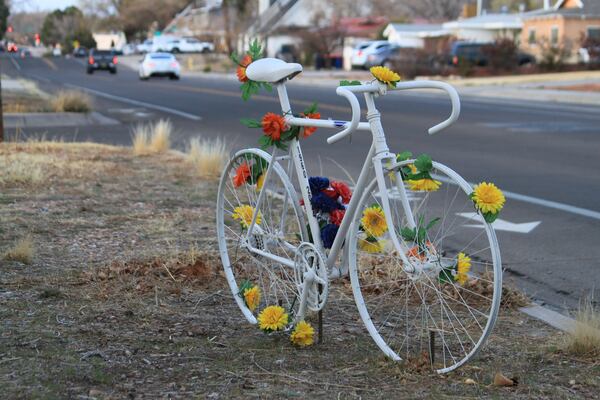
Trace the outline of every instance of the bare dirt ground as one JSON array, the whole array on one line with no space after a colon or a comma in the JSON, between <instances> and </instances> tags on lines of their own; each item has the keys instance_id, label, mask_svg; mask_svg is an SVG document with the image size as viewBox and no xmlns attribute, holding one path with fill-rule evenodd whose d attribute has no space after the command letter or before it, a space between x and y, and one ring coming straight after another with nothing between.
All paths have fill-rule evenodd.
<instances>
[{"instance_id":1,"label":"bare dirt ground","mask_svg":"<svg viewBox=\"0 0 600 400\"><path fill-rule=\"evenodd\" d=\"M524 398L568 399L597 397L600 390L600 361L576 358L563 351L564 334L505 306L489 344L476 360L456 372L440 377L423 365L392 363L377 349L362 325L346 281L335 285L325 313L324 342L305 349L293 348L284 337L268 336L244 321L221 275L214 232L216 182L198 180L178 153L134 157L129 149L87 144L0 144L0 255L21 238L31 235L35 251L30 264L0 259L0 397L8 399L103 398L201 398L218 399L241 398ZM498 387L490 385L497 371L518 380L516 387Z\"/></svg>"}]
</instances>

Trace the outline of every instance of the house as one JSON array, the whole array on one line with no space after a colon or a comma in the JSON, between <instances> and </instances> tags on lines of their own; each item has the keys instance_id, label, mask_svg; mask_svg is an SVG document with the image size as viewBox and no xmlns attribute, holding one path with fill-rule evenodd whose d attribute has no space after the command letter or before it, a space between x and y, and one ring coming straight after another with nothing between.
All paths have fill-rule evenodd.
<instances>
[{"instance_id":1,"label":"house","mask_svg":"<svg viewBox=\"0 0 600 400\"><path fill-rule=\"evenodd\" d=\"M411 24L389 23L383 32L383 36L393 43L400 47L419 48L425 48L428 42L443 37L448 37L452 32L444 28L442 24Z\"/></svg>"},{"instance_id":2,"label":"house","mask_svg":"<svg viewBox=\"0 0 600 400\"><path fill-rule=\"evenodd\" d=\"M242 43L240 43L240 47L246 47L248 42L253 38L258 37L262 39L265 44L266 56L271 57L276 57L284 50L296 49L300 47L301 41L301 37L300 32L313 26L317 13L322 13L324 18L327 18L326 12L328 7L323 5L316 7L312 0L259 0L258 17L254 23L248 29Z\"/></svg>"},{"instance_id":3,"label":"house","mask_svg":"<svg viewBox=\"0 0 600 400\"><path fill-rule=\"evenodd\" d=\"M163 32L167 34L179 36L193 36L214 43L216 48L222 50L226 48L225 39L225 28L224 17L222 11L222 0L196 0L191 2L179 13L174 17L164 29Z\"/></svg>"},{"instance_id":4,"label":"house","mask_svg":"<svg viewBox=\"0 0 600 400\"><path fill-rule=\"evenodd\" d=\"M122 50L123 46L128 43L127 42L125 34L121 31L115 32L97 32L91 33L96 43L97 49L102 50Z\"/></svg>"},{"instance_id":5,"label":"house","mask_svg":"<svg viewBox=\"0 0 600 400\"><path fill-rule=\"evenodd\" d=\"M523 13L484 13L474 17L455 20L443 24L443 29L449 32L459 40L478 42L483 43L492 42L501 37L518 38L523 26Z\"/></svg>"},{"instance_id":6,"label":"house","mask_svg":"<svg viewBox=\"0 0 600 400\"><path fill-rule=\"evenodd\" d=\"M590 38L600 40L600 0L559 0L554 6L548 9L534 11L523 15L523 27L521 35L522 49L538 57L540 56L544 47L548 45L563 48L571 49L574 56L583 39ZM575 56L569 61L576 61Z\"/></svg>"}]
</instances>

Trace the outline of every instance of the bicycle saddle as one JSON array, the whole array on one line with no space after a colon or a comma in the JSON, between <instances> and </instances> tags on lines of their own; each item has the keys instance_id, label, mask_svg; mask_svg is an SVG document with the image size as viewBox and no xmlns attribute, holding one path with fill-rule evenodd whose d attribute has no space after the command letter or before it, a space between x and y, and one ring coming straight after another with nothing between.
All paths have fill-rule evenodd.
<instances>
[{"instance_id":1,"label":"bicycle saddle","mask_svg":"<svg viewBox=\"0 0 600 400\"><path fill-rule=\"evenodd\" d=\"M302 71L302 65L295 63L288 63L282 60L274 58L263 58L252 63L247 67L246 72L247 77L253 81L273 83L286 79L291 79Z\"/></svg>"}]
</instances>

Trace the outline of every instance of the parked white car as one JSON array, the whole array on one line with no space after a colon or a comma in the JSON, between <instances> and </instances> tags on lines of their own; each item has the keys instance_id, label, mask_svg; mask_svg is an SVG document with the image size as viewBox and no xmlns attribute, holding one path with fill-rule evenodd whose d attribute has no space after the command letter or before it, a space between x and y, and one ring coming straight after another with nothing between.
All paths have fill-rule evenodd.
<instances>
[{"instance_id":1,"label":"parked white car","mask_svg":"<svg viewBox=\"0 0 600 400\"><path fill-rule=\"evenodd\" d=\"M195 38L184 37L182 38L171 39L166 46L166 51L169 51L173 53L197 53L195 52L203 53L210 52L214 51L214 46L212 43L199 41L199 40Z\"/></svg>"},{"instance_id":2,"label":"parked white car","mask_svg":"<svg viewBox=\"0 0 600 400\"><path fill-rule=\"evenodd\" d=\"M137 50L137 46L136 46L133 44L125 44L122 49L123 56L124 55L130 55L135 54Z\"/></svg>"},{"instance_id":3,"label":"parked white car","mask_svg":"<svg viewBox=\"0 0 600 400\"><path fill-rule=\"evenodd\" d=\"M152 51L153 41L149 39L141 43L136 46L136 51L139 53L143 54L148 53Z\"/></svg>"},{"instance_id":4,"label":"parked white car","mask_svg":"<svg viewBox=\"0 0 600 400\"><path fill-rule=\"evenodd\" d=\"M180 79L181 66L175 57L171 53L158 52L154 53L147 53L141 61L139 67L139 78L142 80L146 80L154 76L167 76L171 79Z\"/></svg>"},{"instance_id":5,"label":"parked white car","mask_svg":"<svg viewBox=\"0 0 600 400\"><path fill-rule=\"evenodd\" d=\"M352 67L357 68L365 68L369 59L369 56L374 56L385 50L389 49L393 45L388 41L368 41L360 44L354 48L351 59Z\"/></svg>"}]
</instances>

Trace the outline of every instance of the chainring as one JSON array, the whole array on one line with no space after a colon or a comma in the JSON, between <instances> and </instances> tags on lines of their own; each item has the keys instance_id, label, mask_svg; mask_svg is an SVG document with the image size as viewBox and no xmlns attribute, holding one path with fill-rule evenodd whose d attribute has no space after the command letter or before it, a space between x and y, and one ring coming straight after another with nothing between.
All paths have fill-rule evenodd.
<instances>
[{"instance_id":1,"label":"chainring","mask_svg":"<svg viewBox=\"0 0 600 400\"><path fill-rule=\"evenodd\" d=\"M302 294L304 287L305 274L311 270L315 273L316 279L307 288L307 306L310 311L320 311L325 305L328 294L328 277L325 259L319 250L311 243L304 242L297 247L294 263L294 278L298 289L298 293Z\"/></svg>"}]
</instances>

